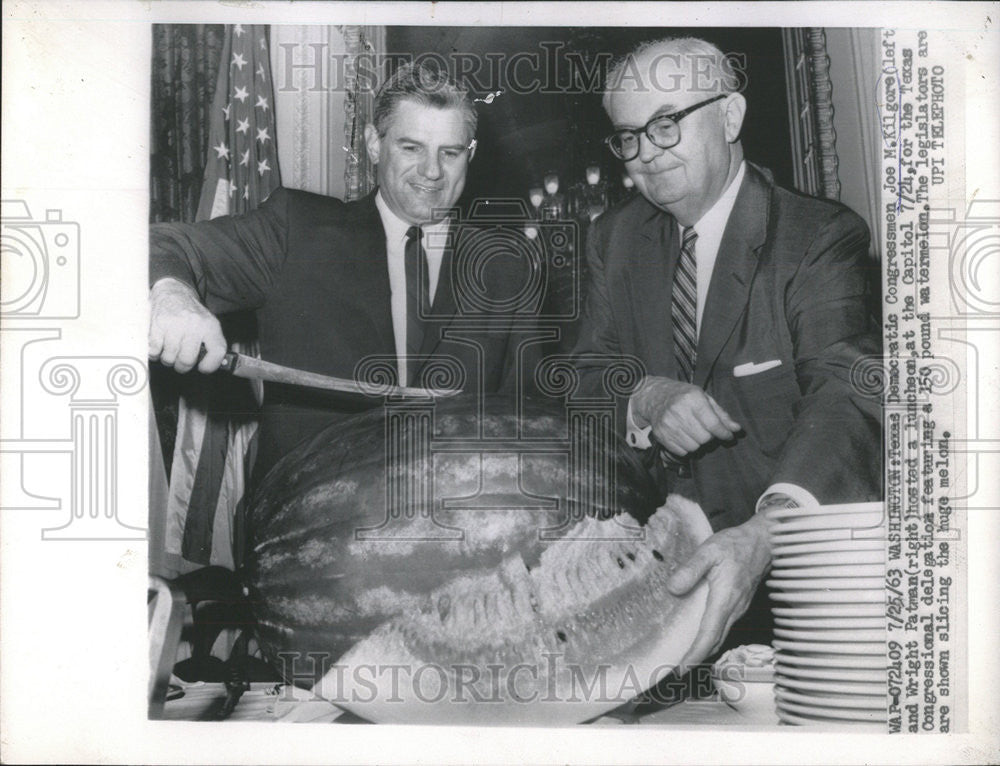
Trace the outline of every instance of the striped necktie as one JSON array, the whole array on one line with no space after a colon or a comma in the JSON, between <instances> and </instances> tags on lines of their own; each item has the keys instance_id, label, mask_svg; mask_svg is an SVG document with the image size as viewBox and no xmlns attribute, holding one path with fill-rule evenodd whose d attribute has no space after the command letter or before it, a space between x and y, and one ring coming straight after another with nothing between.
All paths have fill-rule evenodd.
<instances>
[{"instance_id":1,"label":"striped necktie","mask_svg":"<svg viewBox=\"0 0 1000 766\"><path fill-rule=\"evenodd\" d=\"M418 369L416 357L420 352L424 334L424 323L421 317L421 311L429 311L430 305L426 256L421 240L423 233L420 227L412 226L407 230L404 256L406 284L407 328L406 335L407 339L406 352L409 359L407 366L409 383L414 380Z\"/></svg>"},{"instance_id":2,"label":"striped necktie","mask_svg":"<svg viewBox=\"0 0 1000 766\"><path fill-rule=\"evenodd\" d=\"M692 381L696 362L697 344L696 318L697 314L697 276L695 256L695 244L698 236L694 229L689 227L684 231L679 259L675 270L672 291L672 315L675 358L678 366L678 371L686 382Z\"/></svg>"}]
</instances>

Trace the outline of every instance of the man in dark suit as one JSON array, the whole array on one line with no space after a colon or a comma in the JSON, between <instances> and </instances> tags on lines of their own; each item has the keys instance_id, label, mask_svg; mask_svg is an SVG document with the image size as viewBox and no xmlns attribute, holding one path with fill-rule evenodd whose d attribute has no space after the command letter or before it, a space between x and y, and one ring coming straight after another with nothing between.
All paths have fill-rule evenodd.
<instances>
[{"instance_id":1,"label":"man in dark suit","mask_svg":"<svg viewBox=\"0 0 1000 766\"><path fill-rule=\"evenodd\" d=\"M366 147L378 171L378 191L359 201L346 203L333 198L279 188L253 213L190 225L157 225L151 229L151 317L148 355L179 371L215 372L228 348L216 315L249 308L256 312L262 358L282 365L340 377L438 387L461 387L470 392L497 392L512 383L517 345L512 339L514 317L497 312L489 316L489 330L478 331L464 320L472 313L480 328L491 304L474 290L493 295L516 294L525 277L511 258L494 262L481 287L463 282L454 251L458 224L444 213L458 201L475 148L476 110L468 93L435 67L404 65L380 90L375 101L374 124L366 125ZM302 439L320 430L344 413L372 403L347 400L300 387L267 384L261 415L255 481Z\"/></svg>"},{"instance_id":2,"label":"man in dark suit","mask_svg":"<svg viewBox=\"0 0 1000 766\"><path fill-rule=\"evenodd\" d=\"M716 532L675 574L670 587L679 596L706 579L711 593L699 636L682 665L697 662L719 648L731 625L746 609L771 560L764 507L875 500L881 498L880 402L864 396L851 385L852 366L865 355L880 353L879 334L866 308L868 232L863 220L840 204L809 198L775 186L769 173L745 161L739 137L747 103L735 89L739 80L718 48L691 38L646 43L624 59L611 71L603 103L616 131L606 141L642 193L597 220L588 241L589 288L584 323L576 351L581 375L595 387L606 361L625 355L639 358L647 373L630 397L619 401L622 425L635 447L656 447L666 489L699 501Z\"/></svg>"}]
</instances>

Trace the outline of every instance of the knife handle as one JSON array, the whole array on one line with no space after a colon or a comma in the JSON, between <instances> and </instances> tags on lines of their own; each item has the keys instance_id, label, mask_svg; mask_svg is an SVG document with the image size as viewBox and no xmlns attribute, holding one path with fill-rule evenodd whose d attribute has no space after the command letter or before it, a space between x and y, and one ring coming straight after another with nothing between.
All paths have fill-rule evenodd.
<instances>
[{"instance_id":1,"label":"knife handle","mask_svg":"<svg viewBox=\"0 0 1000 766\"><path fill-rule=\"evenodd\" d=\"M238 363L238 355L232 352L227 352L220 363L219 370L231 373L235 370ZM207 347L202 343L200 347L199 353L194 364L195 368L200 363L207 353Z\"/></svg>"}]
</instances>

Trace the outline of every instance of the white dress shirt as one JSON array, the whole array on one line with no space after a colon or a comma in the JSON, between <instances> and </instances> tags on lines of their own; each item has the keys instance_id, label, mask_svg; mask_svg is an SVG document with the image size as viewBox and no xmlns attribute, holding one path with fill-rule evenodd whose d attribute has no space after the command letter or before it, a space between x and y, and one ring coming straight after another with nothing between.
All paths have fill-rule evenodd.
<instances>
[{"instance_id":1,"label":"white dress shirt","mask_svg":"<svg viewBox=\"0 0 1000 766\"><path fill-rule=\"evenodd\" d=\"M695 254L697 273L697 285L696 328L700 335L703 311L723 235L744 178L746 165L745 160L740 166L735 177L719 198L694 226L698 236L695 246ZM802 487L790 484L777 484L768 488L758 501L758 511L768 496L778 494L787 496L799 505L817 505L815 497ZM633 417L631 398L627 410L627 439L630 445L645 450L651 446L649 436L652 427L639 425ZM679 233L682 242L684 231L683 227ZM670 290L671 286L667 285L664 289Z\"/></svg>"},{"instance_id":2,"label":"white dress shirt","mask_svg":"<svg viewBox=\"0 0 1000 766\"><path fill-rule=\"evenodd\" d=\"M379 191L376 195L375 201L386 235L387 264L391 294L391 311L399 380L404 383L409 379L406 359L407 341L407 302L405 263L406 234L412 224L407 223L390 210ZM422 225L423 235L422 241L429 269L429 296L432 304L436 293L444 251L444 246L450 220L446 218L434 223Z\"/></svg>"}]
</instances>

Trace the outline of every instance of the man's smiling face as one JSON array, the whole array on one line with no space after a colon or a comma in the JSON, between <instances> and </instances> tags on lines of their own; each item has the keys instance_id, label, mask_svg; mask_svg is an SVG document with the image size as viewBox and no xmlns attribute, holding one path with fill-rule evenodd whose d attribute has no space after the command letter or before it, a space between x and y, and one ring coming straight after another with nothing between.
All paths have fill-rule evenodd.
<instances>
[{"instance_id":1,"label":"man's smiling face","mask_svg":"<svg viewBox=\"0 0 1000 766\"><path fill-rule=\"evenodd\" d=\"M678 144L668 149L657 148L644 134L640 138L640 149L637 157L625 163L626 171L638 189L649 201L674 215L685 226L695 224L721 195L741 158L731 151L742 121L742 107L738 105L738 120L731 111L735 97L729 97L688 114L678 123L681 137ZM656 116L674 114L719 93L692 82L692 68L685 57L657 57L651 52L636 62L640 79L627 81L612 93L608 105L608 113L615 128L640 128Z\"/></svg>"},{"instance_id":2,"label":"man's smiling face","mask_svg":"<svg viewBox=\"0 0 1000 766\"><path fill-rule=\"evenodd\" d=\"M379 136L373 125L366 126L366 142L369 156L377 165L380 192L389 208L400 218L411 224L423 224L432 220L434 211L450 208L456 203L464 188L467 169L474 150L463 113L460 109L427 106L414 100L404 99L394 109L385 135Z\"/></svg>"}]
</instances>

